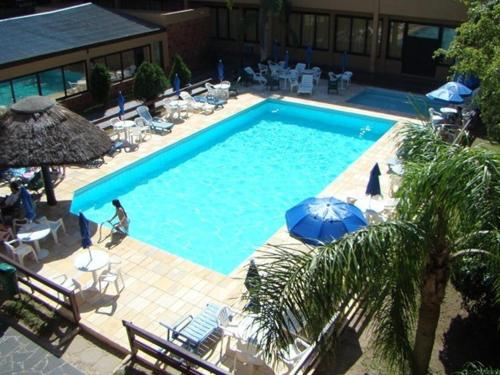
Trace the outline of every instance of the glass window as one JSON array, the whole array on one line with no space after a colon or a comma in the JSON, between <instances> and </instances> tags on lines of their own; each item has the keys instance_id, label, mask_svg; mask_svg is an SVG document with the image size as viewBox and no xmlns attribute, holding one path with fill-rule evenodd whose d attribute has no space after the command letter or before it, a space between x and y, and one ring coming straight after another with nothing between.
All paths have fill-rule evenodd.
<instances>
[{"instance_id":1,"label":"glass window","mask_svg":"<svg viewBox=\"0 0 500 375\"><path fill-rule=\"evenodd\" d=\"M157 64L161 67L163 68L163 50L162 43L163 42L159 41L153 43L153 56L152 61ZM134 66L138 67L134 60ZM124 58L124 67L126 67L125 60ZM131 74L135 74L135 70L134 72Z\"/></svg>"},{"instance_id":2,"label":"glass window","mask_svg":"<svg viewBox=\"0 0 500 375\"><path fill-rule=\"evenodd\" d=\"M60 68L59 68L39 73L40 84L42 95L47 96L52 96L54 99L66 96L65 95L65 89L63 80L62 69Z\"/></svg>"},{"instance_id":3,"label":"glass window","mask_svg":"<svg viewBox=\"0 0 500 375\"><path fill-rule=\"evenodd\" d=\"M129 50L122 53L123 71L123 78L125 79L133 76L135 73L137 67L135 63L134 51L133 50Z\"/></svg>"},{"instance_id":4,"label":"glass window","mask_svg":"<svg viewBox=\"0 0 500 375\"><path fill-rule=\"evenodd\" d=\"M443 27L442 39L441 44L441 48L446 49L448 49L450 44L455 37L456 35L456 29L453 28Z\"/></svg>"},{"instance_id":5,"label":"glass window","mask_svg":"<svg viewBox=\"0 0 500 375\"><path fill-rule=\"evenodd\" d=\"M438 39L439 35L439 27L435 26L416 24L410 24L412 23L408 24L408 36L412 36L417 37L431 39Z\"/></svg>"},{"instance_id":6,"label":"glass window","mask_svg":"<svg viewBox=\"0 0 500 375\"><path fill-rule=\"evenodd\" d=\"M368 20L359 18L353 18L352 22L351 39L351 53L365 54L366 29L366 25L367 21Z\"/></svg>"},{"instance_id":7,"label":"glass window","mask_svg":"<svg viewBox=\"0 0 500 375\"><path fill-rule=\"evenodd\" d=\"M288 45L297 47L300 46L301 20L301 14L296 13L292 13L289 18L288 21L289 28L288 39Z\"/></svg>"},{"instance_id":8,"label":"glass window","mask_svg":"<svg viewBox=\"0 0 500 375\"><path fill-rule=\"evenodd\" d=\"M217 37L221 39L227 39L229 38L228 31L229 26L228 17L228 9L226 8L217 8Z\"/></svg>"},{"instance_id":9,"label":"glass window","mask_svg":"<svg viewBox=\"0 0 500 375\"><path fill-rule=\"evenodd\" d=\"M67 95L72 95L87 90L87 85L85 69L85 65L84 61L79 63L72 64L63 67L64 75L66 90Z\"/></svg>"},{"instance_id":10,"label":"glass window","mask_svg":"<svg viewBox=\"0 0 500 375\"><path fill-rule=\"evenodd\" d=\"M229 13L229 20L230 26L229 35L230 39L240 39L241 37L241 31L240 22L241 24L240 14L237 10L233 8Z\"/></svg>"},{"instance_id":11,"label":"glass window","mask_svg":"<svg viewBox=\"0 0 500 375\"><path fill-rule=\"evenodd\" d=\"M122 79L122 70L120 54L118 53L106 56L106 64L108 68L109 72L110 70L111 81L118 81Z\"/></svg>"},{"instance_id":12,"label":"glass window","mask_svg":"<svg viewBox=\"0 0 500 375\"><path fill-rule=\"evenodd\" d=\"M245 34L245 41L252 42L258 42L258 11L256 10L252 10L246 9L244 13L246 27Z\"/></svg>"},{"instance_id":13,"label":"glass window","mask_svg":"<svg viewBox=\"0 0 500 375\"><path fill-rule=\"evenodd\" d=\"M315 44L315 48L322 49L329 49L329 29L330 27L329 16L325 15L316 15L316 29Z\"/></svg>"},{"instance_id":14,"label":"glass window","mask_svg":"<svg viewBox=\"0 0 500 375\"><path fill-rule=\"evenodd\" d=\"M28 76L17 78L12 81L14 88L14 93L16 101L26 97L36 95L40 95L38 88L37 76L34 74Z\"/></svg>"},{"instance_id":15,"label":"glass window","mask_svg":"<svg viewBox=\"0 0 500 375\"><path fill-rule=\"evenodd\" d=\"M13 103L13 101L11 87L9 80L4 82L0 82L0 105L4 106L8 106Z\"/></svg>"},{"instance_id":16,"label":"glass window","mask_svg":"<svg viewBox=\"0 0 500 375\"><path fill-rule=\"evenodd\" d=\"M312 48L314 41L315 15L305 14L303 14L302 23L302 38L301 45L304 47L311 46Z\"/></svg>"},{"instance_id":17,"label":"glass window","mask_svg":"<svg viewBox=\"0 0 500 375\"><path fill-rule=\"evenodd\" d=\"M210 14L212 25L211 32L211 36L212 38L216 38L217 36L217 29L218 25L217 20L217 8L213 7L211 7L210 10Z\"/></svg>"},{"instance_id":18,"label":"glass window","mask_svg":"<svg viewBox=\"0 0 500 375\"><path fill-rule=\"evenodd\" d=\"M401 54L404 35L405 23L392 21L390 22L389 31L388 57L397 59L401 59Z\"/></svg>"},{"instance_id":19,"label":"glass window","mask_svg":"<svg viewBox=\"0 0 500 375\"><path fill-rule=\"evenodd\" d=\"M349 51L350 30L351 26L351 19L347 17L337 17L336 36L336 40L335 45L336 50L341 52L344 51Z\"/></svg>"}]
</instances>

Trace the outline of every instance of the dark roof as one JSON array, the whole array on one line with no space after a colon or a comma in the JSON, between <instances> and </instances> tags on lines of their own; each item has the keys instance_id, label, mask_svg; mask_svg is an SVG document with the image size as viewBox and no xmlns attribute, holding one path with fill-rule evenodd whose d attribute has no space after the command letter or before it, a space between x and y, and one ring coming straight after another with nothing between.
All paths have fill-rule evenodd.
<instances>
[{"instance_id":1,"label":"dark roof","mask_svg":"<svg viewBox=\"0 0 500 375\"><path fill-rule=\"evenodd\" d=\"M25 60L106 43L130 37L134 37L163 30L160 26L141 21L129 16L119 14L90 3L75 6L54 11L0 20L0 66Z\"/></svg>"}]
</instances>

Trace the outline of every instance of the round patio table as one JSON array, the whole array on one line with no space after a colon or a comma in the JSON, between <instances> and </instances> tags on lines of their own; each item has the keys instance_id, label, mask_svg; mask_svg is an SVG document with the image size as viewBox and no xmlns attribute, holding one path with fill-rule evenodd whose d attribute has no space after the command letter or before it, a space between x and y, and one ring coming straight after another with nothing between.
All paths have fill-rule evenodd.
<instances>
[{"instance_id":1,"label":"round patio table","mask_svg":"<svg viewBox=\"0 0 500 375\"><path fill-rule=\"evenodd\" d=\"M124 130L126 140L130 142L131 144L130 134L129 129L134 126L135 126L135 122L130 120L122 120L117 122L113 125L114 129L119 130Z\"/></svg>"},{"instance_id":2,"label":"round patio table","mask_svg":"<svg viewBox=\"0 0 500 375\"><path fill-rule=\"evenodd\" d=\"M79 270L85 272L92 272L94 284L98 281L97 271L102 268L109 264L109 255L105 251L99 250L91 250L89 249L77 256L74 262L75 267Z\"/></svg>"},{"instance_id":3,"label":"round patio table","mask_svg":"<svg viewBox=\"0 0 500 375\"><path fill-rule=\"evenodd\" d=\"M51 230L49 226L45 224L33 223L29 223L22 226L17 234L17 238L23 242L33 242L37 255L38 259L43 259L47 257L50 252L46 249L40 248L39 241L44 238L50 234Z\"/></svg>"}]
</instances>

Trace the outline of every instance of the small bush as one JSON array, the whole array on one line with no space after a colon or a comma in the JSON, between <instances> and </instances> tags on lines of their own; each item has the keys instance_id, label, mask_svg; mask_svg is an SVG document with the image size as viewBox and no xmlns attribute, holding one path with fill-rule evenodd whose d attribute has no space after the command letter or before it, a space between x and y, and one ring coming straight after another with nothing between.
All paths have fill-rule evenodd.
<instances>
[{"instance_id":1,"label":"small bush","mask_svg":"<svg viewBox=\"0 0 500 375\"><path fill-rule=\"evenodd\" d=\"M480 363L472 363L470 362L465 365L464 369L458 372L453 373L453 375L500 375L500 369L489 368L485 367Z\"/></svg>"},{"instance_id":2,"label":"small bush","mask_svg":"<svg viewBox=\"0 0 500 375\"><path fill-rule=\"evenodd\" d=\"M138 69L134 83L134 96L138 99L145 101L148 101L153 99L165 91L168 87L168 82L164 73L160 66L156 64L147 62L143 62Z\"/></svg>"},{"instance_id":3,"label":"small bush","mask_svg":"<svg viewBox=\"0 0 500 375\"><path fill-rule=\"evenodd\" d=\"M98 104L105 105L108 101L111 88L111 79L110 74L108 70L104 65L100 64L96 64L91 74L89 91L94 101Z\"/></svg>"},{"instance_id":4,"label":"small bush","mask_svg":"<svg viewBox=\"0 0 500 375\"><path fill-rule=\"evenodd\" d=\"M173 59L172 64L171 70L169 74L168 79L172 86L174 85L174 80L176 72L180 79L181 87L185 87L191 80L192 74L190 70L183 60L181 56L177 54L175 54Z\"/></svg>"},{"instance_id":5,"label":"small bush","mask_svg":"<svg viewBox=\"0 0 500 375\"><path fill-rule=\"evenodd\" d=\"M6 313L20 320L30 328L35 333L39 335L43 335L49 331L53 325L59 318L57 315L52 312L48 312L46 309L30 300L25 298L18 298L20 299L8 300L3 303L2 308Z\"/></svg>"}]
</instances>

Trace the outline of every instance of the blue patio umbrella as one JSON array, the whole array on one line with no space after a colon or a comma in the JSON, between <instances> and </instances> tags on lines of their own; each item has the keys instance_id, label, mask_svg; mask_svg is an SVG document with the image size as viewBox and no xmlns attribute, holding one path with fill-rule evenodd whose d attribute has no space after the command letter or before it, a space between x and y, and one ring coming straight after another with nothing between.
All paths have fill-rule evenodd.
<instances>
[{"instance_id":1,"label":"blue patio umbrella","mask_svg":"<svg viewBox=\"0 0 500 375\"><path fill-rule=\"evenodd\" d=\"M426 97L432 100L438 101L439 102L443 102L447 104L459 104L463 103L463 99L460 95L457 88L453 86L449 86L443 85L437 89L430 92L426 94Z\"/></svg>"},{"instance_id":2,"label":"blue patio umbrella","mask_svg":"<svg viewBox=\"0 0 500 375\"><path fill-rule=\"evenodd\" d=\"M378 163L376 163L372 169L370 173L370 177L366 188L366 194L372 196L381 195L381 189L380 184L379 177L381 174L380 169Z\"/></svg>"},{"instance_id":3,"label":"blue patio umbrella","mask_svg":"<svg viewBox=\"0 0 500 375\"><path fill-rule=\"evenodd\" d=\"M82 240L82 247L85 248L89 248L92 244L90 237L90 232L89 228L90 226L89 222L86 218L82 212L80 212L79 215L79 222L80 232Z\"/></svg>"},{"instance_id":4,"label":"blue patio umbrella","mask_svg":"<svg viewBox=\"0 0 500 375\"><path fill-rule=\"evenodd\" d=\"M346 69L348 64L348 56L347 51L344 51L341 58L341 66L342 72L345 72Z\"/></svg>"},{"instance_id":5,"label":"blue patio umbrella","mask_svg":"<svg viewBox=\"0 0 500 375\"><path fill-rule=\"evenodd\" d=\"M122 115L123 116L125 111L124 107L125 103L125 99L121 91L119 91L118 98L119 114L118 114L120 119L122 119Z\"/></svg>"},{"instance_id":6,"label":"blue patio umbrella","mask_svg":"<svg viewBox=\"0 0 500 375\"><path fill-rule=\"evenodd\" d=\"M217 65L217 69L218 77L221 82L224 80L224 66L222 60L220 59Z\"/></svg>"},{"instance_id":7,"label":"blue patio umbrella","mask_svg":"<svg viewBox=\"0 0 500 375\"><path fill-rule=\"evenodd\" d=\"M289 63L289 52L287 51L285 52L284 61L284 69L288 69Z\"/></svg>"},{"instance_id":8,"label":"blue patio umbrella","mask_svg":"<svg viewBox=\"0 0 500 375\"><path fill-rule=\"evenodd\" d=\"M34 220L36 216L36 212L31 196L27 190L24 186L21 186L20 190L21 200L24 210L26 219L30 221Z\"/></svg>"},{"instance_id":9,"label":"blue patio umbrella","mask_svg":"<svg viewBox=\"0 0 500 375\"><path fill-rule=\"evenodd\" d=\"M355 231L368 224L361 210L353 205L339 200L333 197L326 198L310 198L306 199L286 212L286 220L288 229L291 235L307 243L315 245L320 245L328 243L340 238L345 234L349 232Z\"/></svg>"},{"instance_id":10,"label":"blue patio umbrella","mask_svg":"<svg viewBox=\"0 0 500 375\"><path fill-rule=\"evenodd\" d=\"M440 87L448 89L455 90L456 90L460 96L468 96L472 94L472 90L468 87L461 83L457 82L448 82L442 86Z\"/></svg>"},{"instance_id":11,"label":"blue patio umbrella","mask_svg":"<svg viewBox=\"0 0 500 375\"><path fill-rule=\"evenodd\" d=\"M176 72L174 79L174 89L177 96L181 95L180 94L180 79L177 73Z\"/></svg>"},{"instance_id":12,"label":"blue patio umbrella","mask_svg":"<svg viewBox=\"0 0 500 375\"><path fill-rule=\"evenodd\" d=\"M309 45L306 50L306 62L308 69L311 67L312 55L312 49L311 45Z\"/></svg>"},{"instance_id":13,"label":"blue patio umbrella","mask_svg":"<svg viewBox=\"0 0 500 375\"><path fill-rule=\"evenodd\" d=\"M272 47L272 58L274 62L277 62L279 53L279 45L277 40L273 40Z\"/></svg>"}]
</instances>

